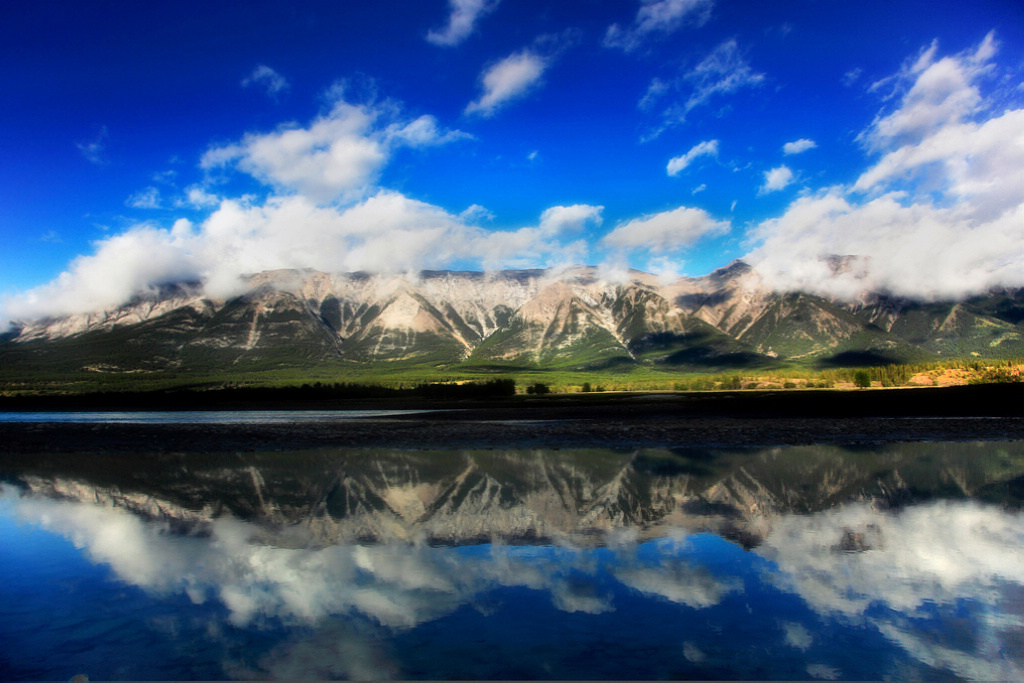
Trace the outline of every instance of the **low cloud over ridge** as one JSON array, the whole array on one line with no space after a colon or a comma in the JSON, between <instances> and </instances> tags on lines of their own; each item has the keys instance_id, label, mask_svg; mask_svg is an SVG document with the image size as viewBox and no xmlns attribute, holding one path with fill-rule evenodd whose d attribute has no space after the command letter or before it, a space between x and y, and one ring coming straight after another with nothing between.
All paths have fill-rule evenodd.
<instances>
[{"instance_id":1,"label":"low cloud over ridge","mask_svg":"<svg viewBox=\"0 0 1024 683\"><path fill-rule=\"evenodd\" d=\"M148 188L128 200L143 211L188 208L204 212L199 218L168 220L172 227L143 221L94 243L92 254L76 257L59 277L48 284L2 299L0 321L79 313L115 306L156 285L178 279L202 279L212 294L237 291L239 274L272 268L405 271L458 266L487 269L552 266L589 256L601 260L604 251L662 257L666 271L677 268L682 253L696 241L732 232L734 226L701 207L684 207L635 218L615 219L615 228L598 230L610 208L582 203L538 209L537 223L498 230L479 227L491 215L482 206L459 213L382 186L382 173L402 150L429 150L471 138L428 115L411 116L393 101L354 102L339 94L307 125L293 123L209 148L199 164L208 177L175 197L172 190ZM778 214L746 227L747 259L772 287L854 299L871 290L927 300L962 297L999 286L1024 287L1024 109L1021 88L1004 88L998 98L985 90L993 83L998 41L991 33L969 50L943 57L935 43L924 48L891 76L867 88L881 97L879 112L857 137L865 156L864 169L847 184L805 189ZM706 96L760 83L762 78L741 59L734 42L723 44L691 72L705 71L707 78L679 81L695 85L693 107ZM255 178L264 194L223 196L216 175ZM789 157L791 178L765 179L765 192L814 176L798 167L804 157ZM717 151L717 140L708 140L672 160L680 173L694 158ZM857 256L857 267L835 274L828 256ZM486 105L495 111L523 91L510 86ZM814 148L810 139L786 143L781 152L791 155ZM778 200L782 195L772 193L756 201ZM536 78L519 79L528 89Z\"/></svg>"},{"instance_id":2,"label":"low cloud over ridge","mask_svg":"<svg viewBox=\"0 0 1024 683\"><path fill-rule=\"evenodd\" d=\"M852 300L870 290L927 300L960 298L999 286L1024 287L1024 138L1024 108L1007 108L995 115L996 103L982 95L981 80L993 67L990 61L999 46L991 33L977 47L954 56L937 58L938 45L931 45L893 77L872 85L872 89L892 88L893 109L881 112L859 136L869 154L881 156L850 186L833 186L799 197L779 216L762 222L748 234L756 246L746 258L773 287L784 290L803 290ZM824 256L860 256L858 268L835 274Z\"/></svg>"}]
</instances>

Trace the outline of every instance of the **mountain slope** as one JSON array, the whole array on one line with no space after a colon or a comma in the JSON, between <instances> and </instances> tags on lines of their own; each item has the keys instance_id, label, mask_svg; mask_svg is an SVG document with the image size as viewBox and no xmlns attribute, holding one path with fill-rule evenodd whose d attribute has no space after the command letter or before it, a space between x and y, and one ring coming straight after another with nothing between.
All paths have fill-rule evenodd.
<instances>
[{"instance_id":1,"label":"mountain slope","mask_svg":"<svg viewBox=\"0 0 1024 683\"><path fill-rule=\"evenodd\" d=\"M579 267L563 271L508 271L497 273L434 271L411 276L321 273L316 271L270 271L249 276L240 295L224 299L207 297L198 283L169 284L114 309L23 323L0 341L0 377L7 381L51 375L86 378L109 373L239 371L326 366L422 365L436 368L465 363L476 367L593 369L642 364L669 369L695 370L761 366L784 360L836 365L869 364L954 357L1009 357L1024 355L1024 291L1002 290L961 302L913 302L875 294L851 304L800 292L779 293L766 288L755 270L738 261L707 276L665 282L638 270L609 282L594 268Z\"/></svg>"}]
</instances>

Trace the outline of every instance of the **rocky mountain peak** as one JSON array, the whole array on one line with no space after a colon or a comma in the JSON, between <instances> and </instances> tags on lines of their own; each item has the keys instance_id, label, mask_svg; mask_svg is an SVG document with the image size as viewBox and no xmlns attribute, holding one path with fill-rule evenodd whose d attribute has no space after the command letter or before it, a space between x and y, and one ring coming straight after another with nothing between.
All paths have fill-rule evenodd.
<instances>
[{"instance_id":1,"label":"rocky mountain peak","mask_svg":"<svg viewBox=\"0 0 1024 683\"><path fill-rule=\"evenodd\" d=\"M410 274L326 273L313 270L277 270L248 275L245 294L224 300L207 297L198 283L172 283L152 290L115 309L27 323L0 343L9 364L31 349L36 359L59 355L69 372L77 367L110 367L134 371L168 368L254 367L273 362L287 366L345 362L405 362L447 365L468 362L499 367L511 363L584 369L622 363L698 369L728 367L731 362L770 363L775 359L824 359L851 353L879 360L1024 353L1024 293L1004 291L962 302L921 303L876 296L871 303L834 301L802 292L773 292L750 265L738 260L701 278L681 277L667 283L655 275L632 270L624 277L603 278L601 269L585 266L550 271L528 270L494 272L434 271ZM837 268L856 267L856 259L836 260Z\"/></svg>"}]
</instances>

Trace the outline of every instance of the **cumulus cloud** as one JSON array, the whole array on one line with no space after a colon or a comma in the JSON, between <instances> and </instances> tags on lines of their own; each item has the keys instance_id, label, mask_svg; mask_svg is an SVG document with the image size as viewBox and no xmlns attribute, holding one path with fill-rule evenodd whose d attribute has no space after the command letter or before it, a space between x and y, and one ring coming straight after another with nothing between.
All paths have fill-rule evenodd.
<instances>
[{"instance_id":1,"label":"cumulus cloud","mask_svg":"<svg viewBox=\"0 0 1024 683\"><path fill-rule=\"evenodd\" d=\"M508 56L485 70L481 77L483 92L480 97L469 104L465 110L465 114L476 114L487 117L494 115L501 107L523 96L539 83L544 72L548 66L548 59L531 49L526 49Z\"/></svg>"},{"instance_id":2,"label":"cumulus cloud","mask_svg":"<svg viewBox=\"0 0 1024 683\"><path fill-rule=\"evenodd\" d=\"M287 91L289 87L288 81L280 74L273 69L265 65L259 65L245 78L241 82L242 87L258 86L263 88L266 94L273 99L277 101L281 95Z\"/></svg>"},{"instance_id":3,"label":"cumulus cloud","mask_svg":"<svg viewBox=\"0 0 1024 683\"><path fill-rule=\"evenodd\" d=\"M980 76L991 69L990 59L994 56L997 46L993 32L989 33L975 50L936 60L938 45L935 41L915 59L904 64L897 74L872 84L872 90L878 91L890 88L889 99L906 89L896 111L879 113L872 125L858 137L870 150L877 151L918 141L978 111L983 100L977 82Z\"/></svg>"},{"instance_id":4,"label":"cumulus cloud","mask_svg":"<svg viewBox=\"0 0 1024 683\"><path fill-rule=\"evenodd\" d=\"M143 224L98 243L94 254L75 258L66 270L51 282L21 294L3 299L3 312L12 319L26 319L88 312L125 302L137 294L152 290L158 284L177 280L192 279L196 273L190 259L182 256L188 249L188 239L179 231L169 231Z\"/></svg>"},{"instance_id":5,"label":"cumulus cloud","mask_svg":"<svg viewBox=\"0 0 1024 683\"><path fill-rule=\"evenodd\" d=\"M858 178L853 187L854 192L870 192L894 186L904 187L908 178L922 182L926 191L938 190L951 199L966 202L962 208L978 217L991 218L1016 207L1024 200L1024 174L1016 172L1024 161L1024 108L1003 113L982 123L951 123L914 143L909 143L889 152Z\"/></svg>"},{"instance_id":6,"label":"cumulus cloud","mask_svg":"<svg viewBox=\"0 0 1024 683\"><path fill-rule=\"evenodd\" d=\"M549 208L542 213L539 227L544 234L557 235L567 231L580 231L588 224L598 226L602 223L601 213L604 207L587 205L573 205L571 206L558 206Z\"/></svg>"},{"instance_id":7,"label":"cumulus cloud","mask_svg":"<svg viewBox=\"0 0 1024 683\"><path fill-rule=\"evenodd\" d=\"M473 204L458 215L459 220L470 223L475 223L479 222L490 221L495 218L494 214L485 207L478 204Z\"/></svg>"},{"instance_id":8,"label":"cumulus cloud","mask_svg":"<svg viewBox=\"0 0 1024 683\"><path fill-rule=\"evenodd\" d=\"M667 165L667 173L671 176L676 176L689 165L695 159L702 156L717 156L718 152L718 139L700 142L683 155L670 159Z\"/></svg>"},{"instance_id":9,"label":"cumulus cloud","mask_svg":"<svg viewBox=\"0 0 1024 683\"><path fill-rule=\"evenodd\" d=\"M624 28L617 24L610 26L605 35L604 42L605 47L620 48L628 53L641 47L651 36L666 35L676 31L687 21L699 25L707 21L715 0L641 0L641 5L632 24Z\"/></svg>"},{"instance_id":10,"label":"cumulus cloud","mask_svg":"<svg viewBox=\"0 0 1024 683\"><path fill-rule=\"evenodd\" d=\"M395 149L401 147L421 147L444 144L468 136L458 131L443 131L432 116L424 115L412 120L403 119L395 106L387 104L351 104L342 98L333 102L330 110L305 127L287 125L273 132L248 134L239 142L209 149L202 157L201 167L207 170L232 166L279 190L295 192L317 202L354 201L366 194Z\"/></svg>"},{"instance_id":11,"label":"cumulus cloud","mask_svg":"<svg viewBox=\"0 0 1024 683\"><path fill-rule=\"evenodd\" d=\"M682 206L676 209L632 220L618 226L601 240L608 247L629 250L645 250L655 254L674 252L690 246L702 237L725 234L730 230L730 224L726 221L717 221L702 209Z\"/></svg>"},{"instance_id":12,"label":"cumulus cloud","mask_svg":"<svg viewBox=\"0 0 1024 683\"><path fill-rule=\"evenodd\" d=\"M745 257L762 275L768 284L778 289L815 292L851 301L871 291L929 300L956 299L998 286L1024 286L1024 246L1020 237L1020 226L1024 224L1024 204L991 221L979 223L968 218L964 207L940 208L927 203L905 203L903 195L893 192L864 203L848 201L842 188L832 188L815 195L798 198L782 216L761 223L750 236L764 243ZM858 269L835 273L826 258L835 255L860 257Z\"/></svg>"},{"instance_id":13,"label":"cumulus cloud","mask_svg":"<svg viewBox=\"0 0 1024 683\"><path fill-rule=\"evenodd\" d=\"M457 261L477 264L486 270L507 267L542 267L562 262L568 253L579 257L587 248L578 242L565 242L587 225L600 225L602 207L583 205L553 207L542 213L538 225L507 231L484 231L471 221L482 216L477 210L461 217L394 191L380 190L364 200L344 208L319 205L300 195L272 197L263 203L236 199L222 199L210 216L197 225L181 219L169 230L143 224L96 243L92 254L79 257L54 281L3 301L4 315L16 320L91 312L115 306L165 283L180 280L202 281L207 295L221 299L244 292L241 274L286 268L312 268L327 272L367 271L389 273L417 272L426 268L444 268ZM207 202L209 194L196 199Z\"/></svg>"},{"instance_id":14,"label":"cumulus cloud","mask_svg":"<svg viewBox=\"0 0 1024 683\"><path fill-rule=\"evenodd\" d=\"M192 185L185 189L185 198L181 205L183 206L187 205L196 208L207 208L216 206L220 203L220 199L200 185Z\"/></svg>"},{"instance_id":15,"label":"cumulus cloud","mask_svg":"<svg viewBox=\"0 0 1024 683\"><path fill-rule=\"evenodd\" d=\"M817 147L817 144L812 140L803 138L798 140L786 143L783 146L783 151L784 155L795 155Z\"/></svg>"},{"instance_id":16,"label":"cumulus cloud","mask_svg":"<svg viewBox=\"0 0 1024 683\"><path fill-rule=\"evenodd\" d=\"M794 176L792 171L787 166L783 165L764 172L764 182L759 191L760 195L776 191L780 191L792 183Z\"/></svg>"},{"instance_id":17,"label":"cumulus cloud","mask_svg":"<svg viewBox=\"0 0 1024 683\"><path fill-rule=\"evenodd\" d=\"M758 246L746 257L774 287L787 290L800 289L852 300L874 290L924 300L955 299L1002 286L1024 287L1024 240L1020 239L1024 216L1024 111L1020 106L985 116L994 107L982 94L981 81L994 67L990 61L998 46L990 33L977 47L954 56L938 58L937 45L932 44L890 77L872 86L894 105L876 117L859 137L868 153L880 155L849 187L835 186L795 200L781 216L763 222L749 234ZM836 255L857 257L858 267L835 273L825 258Z\"/></svg>"},{"instance_id":18,"label":"cumulus cloud","mask_svg":"<svg viewBox=\"0 0 1024 683\"><path fill-rule=\"evenodd\" d=\"M458 45L466 39L472 32L478 20L496 9L501 0L449 0L449 5L451 9L447 25L442 29L429 31L426 38L431 43L435 45L449 47Z\"/></svg>"}]
</instances>

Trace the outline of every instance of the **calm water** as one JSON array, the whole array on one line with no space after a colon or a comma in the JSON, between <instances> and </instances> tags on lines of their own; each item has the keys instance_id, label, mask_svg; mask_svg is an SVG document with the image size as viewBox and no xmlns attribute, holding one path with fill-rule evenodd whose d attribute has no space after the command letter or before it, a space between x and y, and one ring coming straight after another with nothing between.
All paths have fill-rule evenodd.
<instances>
[{"instance_id":1,"label":"calm water","mask_svg":"<svg viewBox=\"0 0 1024 683\"><path fill-rule=\"evenodd\" d=\"M751 451L309 451L296 453L0 457L0 678L65 680L78 673L100 679L407 678L598 679L1023 679L1024 662L1024 443L896 445L878 449L799 447Z\"/></svg>"},{"instance_id":2,"label":"calm water","mask_svg":"<svg viewBox=\"0 0 1024 683\"><path fill-rule=\"evenodd\" d=\"M437 412L430 410L357 410L345 411L299 410L275 411L262 410L258 411L136 411L120 412L116 411L24 412L0 412L0 423L47 423L169 424L255 424L305 422L311 421L318 422L336 420L357 419L429 412Z\"/></svg>"}]
</instances>

